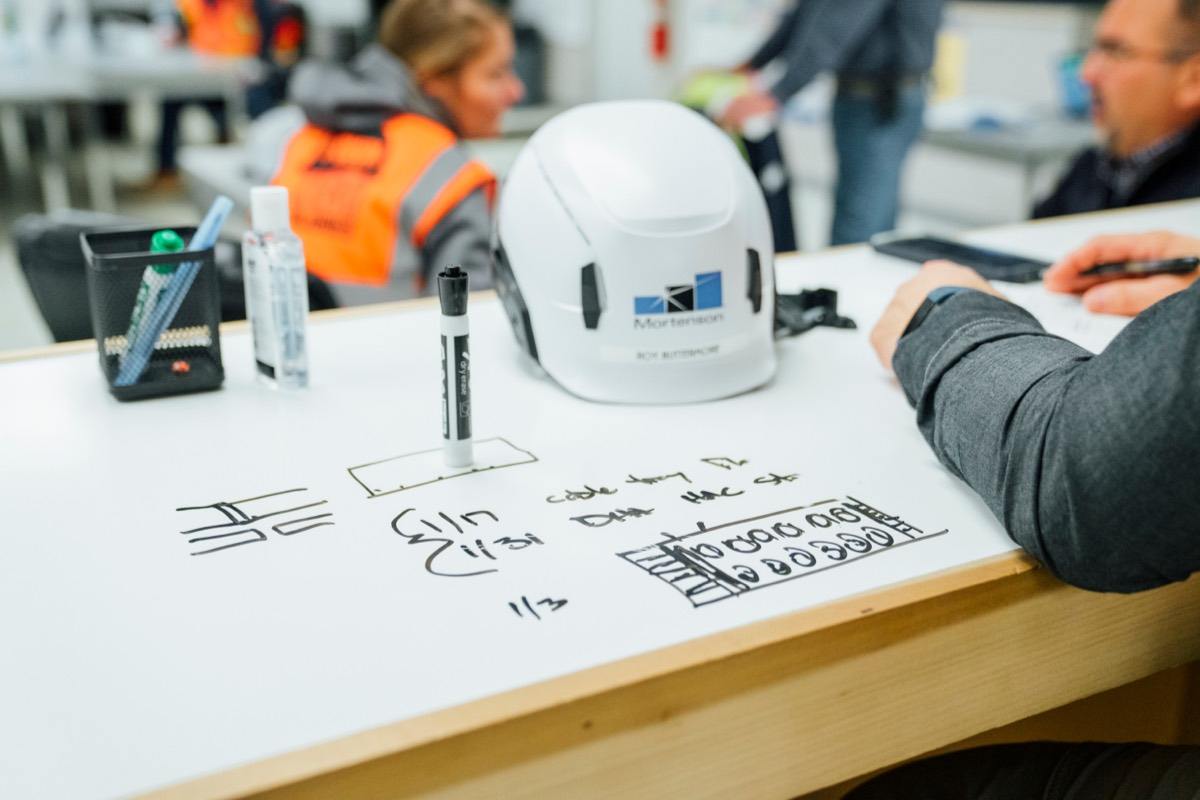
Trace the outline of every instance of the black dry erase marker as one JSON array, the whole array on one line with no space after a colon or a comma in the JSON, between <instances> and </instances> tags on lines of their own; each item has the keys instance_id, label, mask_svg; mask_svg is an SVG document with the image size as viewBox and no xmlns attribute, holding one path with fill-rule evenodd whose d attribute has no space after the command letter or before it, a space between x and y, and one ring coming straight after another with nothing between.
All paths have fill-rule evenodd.
<instances>
[{"instance_id":1,"label":"black dry erase marker","mask_svg":"<svg viewBox=\"0 0 1200 800\"><path fill-rule=\"evenodd\" d=\"M451 467L465 467L473 464L473 456L470 409L470 362L468 340L469 327L467 318L468 276L459 266L449 266L437 276L441 313L440 319L443 375L442 396L443 448L446 464Z\"/></svg>"},{"instance_id":2,"label":"black dry erase marker","mask_svg":"<svg viewBox=\"0 0 1200 800\"><path fill-rule=\"evenodd\" d=\"M1102 263L1080 273L1083 276L1123 275L1136 276L1159 274L1182 274L1194 271L1200 264L1200 257L1182 257L1178 258L1153 260L1142 260Z\"/></svg>"}]
</instances>

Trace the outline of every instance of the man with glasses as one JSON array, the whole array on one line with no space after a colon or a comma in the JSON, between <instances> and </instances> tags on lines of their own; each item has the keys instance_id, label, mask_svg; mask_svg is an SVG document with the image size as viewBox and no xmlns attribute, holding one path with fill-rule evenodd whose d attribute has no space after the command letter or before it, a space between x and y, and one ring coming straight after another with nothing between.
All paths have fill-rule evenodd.
<instances>
[{"instance_id":1,"label":"man with glasses","mask_svg":"<svg viewBox=\"0 0 1200 800\"><path fill-rule=\"evenodd\" d=\"M1093 45L1083 66L1082 76L1093 92L1092 117L1103 139L1102 146L1088 150L1078 157L1051 195L1036 205L1032 216L1039 218L1200 196L1200 0L1110 0L1099 20Z\"/></svg>"}]
</instances>

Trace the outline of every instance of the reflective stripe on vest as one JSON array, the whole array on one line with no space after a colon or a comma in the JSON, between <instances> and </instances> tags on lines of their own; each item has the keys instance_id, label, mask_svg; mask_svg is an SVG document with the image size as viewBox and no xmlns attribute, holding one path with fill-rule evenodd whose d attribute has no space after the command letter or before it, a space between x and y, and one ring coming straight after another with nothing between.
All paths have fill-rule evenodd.
<instances>
[{"instance_id":1,"label":"reflective stripe on vest","mask_svg":"<svg viewBox=\"0 0 1200 800\"><path fill-rule=\"evenodd\" d=\"M495 179L483 165L466 159L452 131L427 117L403 113L384 122L380 136L328 131L308 124L290 140L279 172L271 183L289 188L293 229L304 242L309 271L332 282L384 285L389 281L394 253L403 251L401 236L419 250L436 225L467 196L480 187L491 193Z\"/></svg>"}]
</instances>

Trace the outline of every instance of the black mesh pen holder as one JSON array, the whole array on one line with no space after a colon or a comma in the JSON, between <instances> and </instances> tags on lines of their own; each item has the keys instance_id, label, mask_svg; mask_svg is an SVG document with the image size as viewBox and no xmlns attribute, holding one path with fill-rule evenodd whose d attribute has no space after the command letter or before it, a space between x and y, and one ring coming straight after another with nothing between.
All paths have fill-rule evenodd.
<instances>
[{"instance_id":1,"label":"black mesh pen holder","mask_svg":"<svg viewBox=\"0 0 1200 800\"><path fill-rule=\"evenodd\" d=\"M215 389L221 386L224 376L219 343L220 299L213 249L172 253L149 253L154 228L80 234L86 260L91 314L100 363L111 393L121 401ZM187 242L195 234L195 227L173 228ZM142 292L141 310L135 315Z\"/></svg>"}]
</instances>

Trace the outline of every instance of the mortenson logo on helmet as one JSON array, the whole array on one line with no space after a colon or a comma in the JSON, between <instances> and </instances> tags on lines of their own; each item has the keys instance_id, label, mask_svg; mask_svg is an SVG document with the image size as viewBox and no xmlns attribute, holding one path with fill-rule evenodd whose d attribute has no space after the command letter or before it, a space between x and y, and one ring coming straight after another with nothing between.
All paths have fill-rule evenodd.
<instances>
[{"instance_id":1,"label":"mortenson logo on helmet","mask_svg":"<svg viewBox=\"0 0 1200 800\"><path fill-rule=\"evenodd\" d=\"M725 316L718 310L723 306L722 272L697 273L693 284L666 287L664 296L634 296L634 327L638 329L655 329L708 324L720 321ZM707 311L713 313L701 314L685 314L699 311Z\"/></svg>"}]
</instances>

